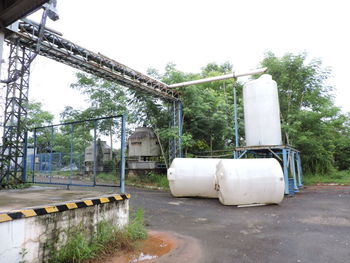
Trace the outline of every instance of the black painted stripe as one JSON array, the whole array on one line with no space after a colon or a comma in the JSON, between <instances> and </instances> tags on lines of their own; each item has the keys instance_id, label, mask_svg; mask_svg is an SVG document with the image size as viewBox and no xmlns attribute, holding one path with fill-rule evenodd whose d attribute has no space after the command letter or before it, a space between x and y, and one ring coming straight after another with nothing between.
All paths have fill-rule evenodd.
<instances>
[{"instance_id":1,"label":"black painted stripe","mask_svg":"<svg viewBox=\"0 0 350 263\"><path fill-rule=\"evenodd\" d=\"M90 200L92 201L94 205L98 205L101 204L100 200L98 199L92 199L94 200Z\"/></svg>"},{"instance_id":2,"label":"black painted stripe","mask_svg":"<svg viewBox=\"0 0 350 263\"><path fill-rule=\"evenodd\" d=\"M80 202L76 202L77 207L80 208L84 208L88 206L82 201Z\"/></svg>"},{"instance_id":3,"label":"black painted stripe","mask_svg":"<svg viewBox=\"0 0 350 263\"><path fill-rule=\"evenodd\" d=\"M67 206L65 205L58 205L56 206L59 211L59 212L63 212L68 210Z\"/></svg>"},{"instance_id":4,"label":"black painted stripe","mask_svg":"<svg viewBox=\"0 0 350 263\"><path fill-rule=\"evenodd\" d=\"M36 208L38 209L34 209L34 210L38 216L44 215L48 214L46 210L44 209L46 208Z\"/></svg>"},{"instance_id":5,"label":"black painted stripe","mask_svg":"<svg viewBox=\"0 0 350 263\"><path fill-rule=\"evenodd\" d=\"M9 213L8 216L10 216L13 220L22 218L25 216L20 212L16 212L12 213Z\"/></svg>"}]
</instances>

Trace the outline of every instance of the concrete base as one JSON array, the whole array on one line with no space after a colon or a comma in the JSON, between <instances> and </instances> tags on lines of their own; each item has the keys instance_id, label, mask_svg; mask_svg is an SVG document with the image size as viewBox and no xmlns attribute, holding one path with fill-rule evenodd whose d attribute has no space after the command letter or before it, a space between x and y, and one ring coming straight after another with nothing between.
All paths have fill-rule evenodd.
<instances>
[{"instance_id":1,"label":"concrete base","mask_svg":"<svg viewBox=\"0 0 350 263\"><path fill-rule=\"evenodd\" d=\"M123 228L128 223L129 213L129 195L115 195L103 196L40 206L0 212L0 250L1 262L5 263L20 262L48 262L50 253L66 242L67 230L73 227L80 226L84 227L87 237L92 236L96 229L96 225L102 221L108 221L119 228ZM55 191L60 193L60 190ZM50 191L54 194L56 192Z\"/></svg>"}]
</instances>

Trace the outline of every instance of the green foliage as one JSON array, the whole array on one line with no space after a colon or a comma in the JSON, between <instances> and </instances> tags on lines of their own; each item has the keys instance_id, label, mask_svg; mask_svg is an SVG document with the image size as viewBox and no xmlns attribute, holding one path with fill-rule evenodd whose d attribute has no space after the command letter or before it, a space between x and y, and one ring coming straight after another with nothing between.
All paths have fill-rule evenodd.
<instances>
[{"instance_id":1,"label":"green foliage","mask_svg":"<svg viewBox=\"0 0 350 263\"><path fill-rule=\"evenodd\" d=\"M51 125L54 118L54 115L49 112L42 109L42 103L33 101L35 102L29 102L27 105L27 113L26 126L28 130L30 130L35 127L37 127Z\"/></svg>"},{"instance_id":2,"label":"green foliage","mask_svg":"<svg viewBox=\"0 0 350 263\"><path fill-rule=\"evenodd\" d=\"M116 182L114 181L119 180L119 177L114 173L113 172L111 173L98 172L96 176L98 180L99 179L102 179L100 180L111 182Z\"/></svg>"},{"instance_id":3,"label":"green foliage","mask_svg":"<svg viewBox=\"0 0 350 263\"><path fill-rule=\"evenodd\" d=\"M349 170L345 170L343 171L335 171L330 173L326 175L322 174L311 175L304 177L304 181L303 184L306 185L325 184L330 184L328 183L343 185L350 185L350 172Z\"/></svg>"},{"instance_id":4,"label":"green foliage","mask_svg":"<svg viewBox=\"0 0 350 263\"><path fill-rule=\"evenodd\" d=\"M129 224L122 230L112 225L107 221L102 221L97 224L96 229L91 238L87 237L86 229L81 225L70 229L66 231L67 238L65 244L56 251L53 252L49 262L56 263L64 263L68 262L73 263L80 263L92 259L113 253L123 250L132 250L135 245L134 241L147 238L147 233L144 224L144 220L143 209L138 209L135 214L131 216Z\"/></svg>"},{"instance_id":5,"label":"green foliage","mask_svg":"<svg viewBox=\"0 0 350 263\"><path fill-rule=\"evenodd\" d=\"M335 167L341 169L349 169L350 165L348 161L350 157L349 152L350 137L349 136L349 117L341 113L340 109L334 106L333 100L331 95L332 87L328 86L326 82L330 75L329 69L323 68L320 60L315 59L308 62L306 54L292 55L294 54L287 54L280 58L269 51L260 65L268 68L267 73L272 75L278 85L282 124L283 135L285 143L293 146L301 151L304 172L307 174L324 174L331 173Z\"/></svg>"},{"instance_id":6,"label":"green foliage","mask_svg":"<svg viewBox=\"0 0 350 263\"><path fill-rule=\"evenodd\" d=\"M164 189L169 189L169 183L167 179L167 176L163 174L149 173L145 175L140 175L135 177L129 178L127 179L126 184L131 184L139 187L146 186L153 186L160 187Z\"/></svg>"},{"instance_id":7,"label":"green foliage","mask_svg":"<svg viewBox=\"0 0 350 263\"><path fill-rule=\"evenodd\" d=\"M84 236L84 232L80 229L71 229L67 234L67 240L65 245L59 250L54 254L50 262L57 263L71 262L74 263L82 262L85 260L93 258L96 254L95 253L95 246L90 246L88 239Z\"/></svg>"},{"instance_id":8,"label":"green foliage","mask_svg":"<svg viewBox=\"0 0 350 263\"><path fill-rule=\"evenodd\" d=\"M129 239L133 241L147 238L147 232L145 228L144 219L144 213L142 209L138 209L131 217L129 221L129 223L126 228L126 234Z\"/></svg>"},{"instance_id":9,"label":"green foliage","mask_svg":"<svg viewBox=\"0 0 350 263\"><path fill-rule=\"evenodd\" d=\"M0 185L0 189L25 189L30 187L33 185L30 183L22 183L18 184L17 182L10 182L2 185Z\"/></svg>"},{"instance_id":10,"label":"green foliage","mask_svg":"<svg viewBox=\"0 0 350 263\"><path fill-rule=\"evenodd\" d=\"M304 173L309 174L326 174L332 172L334 168L343 170L350 169L350 134L349 115L343 113L334 104L332 94L333 87L327 85L327 80L330 76L330 70L323 67L319 59L308 60L306 54L287 54L282 57L277 57L272 53L268 52L260 65L268 68L267 73L272 75L278 84L283 136L283 142L301 150ZM195 156L204 151L226 150L234 148L233 113L233 80L224 80L198 85L178 88L183 105L183 148L186 156ZM176 128L169 128L170 116L169 112L170 106L158 99L137 91L127 91L119 86L84 74L77 74L78 82L71 86L90 96L91 107L85 111L79 113L80 115L96 116L127 112L129 122L139 125L151 126L159 136L164 149L166 157L170 139L178 139L178 132ZM149 69L148 73L157 79L169 84L226 74L232 72L232 65L226 62L222 64L210 63L201 69L200 73L186 73L178 70L173 62L167 65L163 74L154 69ZM237 96L240 145L244 140L243 106L242 95L242 85L237 82Z\"/></svg>"}]
</instances>

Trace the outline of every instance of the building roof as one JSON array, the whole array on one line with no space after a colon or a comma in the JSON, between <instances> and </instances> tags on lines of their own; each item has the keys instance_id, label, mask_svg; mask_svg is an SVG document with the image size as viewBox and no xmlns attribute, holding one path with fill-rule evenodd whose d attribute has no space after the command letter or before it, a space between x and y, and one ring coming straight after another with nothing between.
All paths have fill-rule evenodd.
<instances>
[{"instance_id":1,"label":"building roof","mask_svg":"<svg viewBox=\"0 0 350 263\"><path fill-rule=\"evenodd\" d=\"M156 137L152 129L153 128L145 127L137 127L135 131L129 138L129 140L140 140L146 138L146 137L151 138L156 138Z\"/></svg>"}]
</instances>

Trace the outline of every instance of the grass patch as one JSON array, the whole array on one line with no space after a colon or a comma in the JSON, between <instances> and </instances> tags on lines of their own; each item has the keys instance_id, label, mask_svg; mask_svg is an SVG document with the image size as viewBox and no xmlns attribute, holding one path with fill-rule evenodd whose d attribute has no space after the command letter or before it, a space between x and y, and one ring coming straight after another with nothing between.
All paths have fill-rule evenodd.
<instances>
[{"instance_id":1,"label":"grass patch","mask_svg":"<svg viewBox=\"0 0 350 263\"><path fill-rule=\"evenodd\" d=\"M118 176L114 173L110 173L98 172L96 176L96 178L101 180L103 181L107 181L111 182L109 181L115 182L113 181L119 180L119 176Z\"/></svg>"},{"instance_id":2,"label":"grass patch","mask_svg":"<svg viewBox=\"0 0 350 263\"><path fill-rule=\"evenodd\" d=\"M5 189L25 189L30 187L33 185L30 183L22 183L18 184L12 183L8 183L10 184L6 184L0 185L0 190Z\"/></svg>"},{"instance_id":3,"label":"grass patch","mask_svg":"<svg viewBox=\"0 0 350 263\"><path fill-rule=\"evenodd\" d=\"M107 221L102 221L97 225L96 230L89 239L84 231L84 226L80 226L69 229L66 233L67 237L65 244L58 250L53 252L49 262L56 263L67 263L65 262L76 263L88 262L98 257L99 259L122 251L130 251L134 249L137 240L145 239L147 238L147 234L144 223L144 216L143 211L139 208L130 218L129 224L122 230L120 230L116 227L112 225Z\"/></svg>"},{"instance_id":4,"label":"grass patch","mask_svg":"<svg viewBox=\"0 0 350 263\"><path fill-rule=\"evenodd\" d=\"M169 189L169 183L166 175L162 174L149 173L147 174L129 178L126 180L126 184L140 186L140 187L147 186L151 186L160 187L164 189Z\"/></svg>"},{"instance_id":5,"label":"grass patch","mask_svg":"<svg viewBox=\"0 0 350 263\"><path fill-rule=\"evenodd\" d=\"M326 175L307 175L303 177L303 184L306 185L325 184L332 183L346 185L350 185L350 170L346 171L336 171Z\"/></svg>"}]
</instances>

